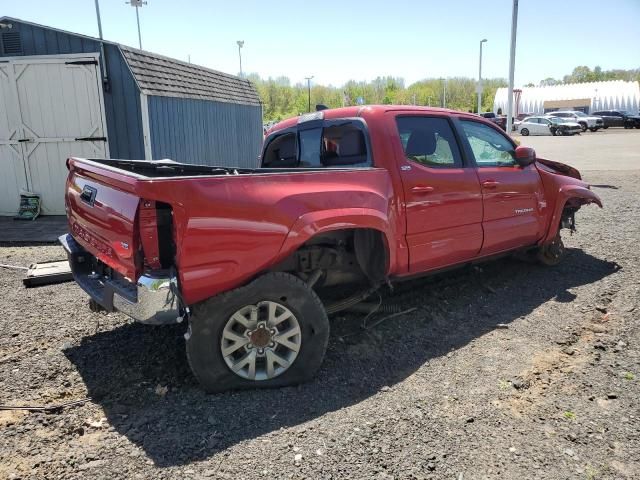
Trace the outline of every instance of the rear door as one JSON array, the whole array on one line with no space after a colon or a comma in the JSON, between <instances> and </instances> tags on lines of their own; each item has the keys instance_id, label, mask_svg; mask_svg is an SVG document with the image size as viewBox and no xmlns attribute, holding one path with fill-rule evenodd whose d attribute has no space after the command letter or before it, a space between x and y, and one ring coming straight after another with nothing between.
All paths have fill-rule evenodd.
<instances>
[{"instance_id":1,"label":"rear door","mask_svg":"<svg viewBox=\"0 0 640 480\"><path fill-rule=\"evenodd\" d=\"M409 272L416 273L469 260L477 255L482 245L482 198L477 175L472 165L465 165L451 121L446 117L429 116L422 114L404 114L396 117L396 125L401 145L397 160L404 189L406 220L406 236L410 258Z\"/></svg>"},{"instance_id":2,"label":"rear door","mask_svg":"<svg viewBox=\"0 0 640 480\"><path fill-rule=\"evenodd\" d=\"M483 208L483 218L482 222L484 237L481 254L488 255L523 246L532 245L542 236L544 229L542 210L546 205L541 180L535 165L520 167L513 158L515 144L502 132L486 124L465 118L460 122L462 132L466 139L465 146L470 156L474 157L478 176L482 190Z\"/></svg>"}]
</instances>

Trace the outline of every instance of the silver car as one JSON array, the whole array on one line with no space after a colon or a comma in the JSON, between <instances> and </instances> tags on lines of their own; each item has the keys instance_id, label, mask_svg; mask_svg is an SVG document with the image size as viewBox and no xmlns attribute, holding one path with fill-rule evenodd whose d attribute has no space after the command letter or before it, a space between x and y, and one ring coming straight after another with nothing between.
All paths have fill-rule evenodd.
<instances>
[{"instance_id":1,"label":"silver car","mask_svg":"<svg viewBox=\"0 0 640 480\"><path fill-rule=\"evenodd\" d=\"M581 127L583 132L589 129L590 131L594 132L601 128L604 128L604 120L600 117L594 116L590 116L580 111L558 111L554 112L550 112L546 115L555 117L562 118L578 123Z\"/></svg>"},{"instance_id":2,"label":"silver car","mask_svg":"<svg viewBox=\"0 0 640 480\"><path fill-rule=\"evenodd\" d=\"M522 136L535 135L571 135L582 132L581 126L577 123L554 117L542 116L530 116L515 124L516 129Z\"/></svg>"}]
</instances>

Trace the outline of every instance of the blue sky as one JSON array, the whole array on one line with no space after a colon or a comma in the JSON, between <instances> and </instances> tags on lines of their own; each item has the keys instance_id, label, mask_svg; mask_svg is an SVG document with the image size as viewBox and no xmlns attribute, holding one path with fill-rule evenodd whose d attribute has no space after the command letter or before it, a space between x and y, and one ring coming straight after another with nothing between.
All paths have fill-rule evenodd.
<instances>
[{"instance_id":1,"label":"blue sky","mask_svg":"<svg viewBox=\"0 0 640 480\"><path fill-rule=\"evenodd\" d=\"M255 72L264 77L288 76L293 83L302 82L305 76L314 75L314 83L340 85L349 79L370 80L380 75L402 76L408 84L425 77L478 76L478 41L487 38L483 54L483 76L507 78L512 0L392 0L343 1L325 0L318 2L290 1L149 0L140 12L144 49L186 60L190 54L192 62L234 74L238 72L237 40L244 39L243 64L244 72ZM578 65L599 66L606 68L640 68L640 0L520 0L516 68L516 86L550 77L560 78ZM0 14L93 36L98 33L93 0L0 0ZM134 9L120 0L100 0L103 30L106 39L137 47L137 35Z\"/></svg>"}]
</instances>

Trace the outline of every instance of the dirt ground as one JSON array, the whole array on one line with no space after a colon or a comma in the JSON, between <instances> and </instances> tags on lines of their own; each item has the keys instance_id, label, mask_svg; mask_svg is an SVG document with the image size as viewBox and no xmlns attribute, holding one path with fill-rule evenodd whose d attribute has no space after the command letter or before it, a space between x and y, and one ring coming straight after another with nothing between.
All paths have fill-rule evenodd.
<instances>
[{"instance_id":1,"label":"dirt ground","mask_svg":"<svg viewBox=\"0 0 640 480\"><path fill-rule=\"evenodd\" d=\"M0 404L39 406L89 398L86 403L52 412L0 411L0 478L25 479L135 478L310 479L639 479L640 471L640 170L621 172L583 172L606 206L583 208L577 215L578 234L564 237L570 251L564 263L553 269L507 259L430 279L400 284L393 295L384 292L383 305L401 310L416 307L414 312L391 318L367 330L361 329L362 315L335 316L326 362L315 380L299 387L209 395L201 393L186 364L182 327L149 327L131 323L123 315L90 313L85 295L72 283L24 290L20 271L0 270ZM12 247L0 247L0 263L20 265L63 257L58 246ZM370 326L384 316L380 313L367 321Z\"/></svg>"}]
</instances>

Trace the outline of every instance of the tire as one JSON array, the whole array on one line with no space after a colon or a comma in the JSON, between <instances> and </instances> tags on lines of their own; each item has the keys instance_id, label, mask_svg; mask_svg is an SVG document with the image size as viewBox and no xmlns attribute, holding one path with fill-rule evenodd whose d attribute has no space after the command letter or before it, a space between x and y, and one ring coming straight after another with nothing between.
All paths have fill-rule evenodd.
<instances>
[{"instance_id":1,"label":"tire","mask_svg":"<svg viewBox=\"0 0 640 480\"><path fill-rule=\"evenodd\" d=\"M561 135L561 132L557 129L553 128L555 129L550 129L551 133L552 136Z\"/></svg>"},{"instance_id":2,"label":"tire","mask_svg":"<svg viewBox=\"0 0 640 480\"><path fill-rule=\"evenodd\" d=\"M591 127L588 129L592 132L597 132L598 128L592 127Z\"/></svg>"},{"instance_id":3,"label":"tire","mask_svg":"<svg viewBox=\"0 0 640 480\"><path fill-rule=\"evenodd\" d=\"M299 278L285 272L266 273L247 285L211 298L193 307L187 336L186 348L188 361L194 375L206 391L211 393L237 389L278 387L296 384L307 381L313 377L323 361L329 337L329 322L323 305L313 290ZM235 373L230 369L234 361L236 366L253 355L254 376L252 380L250 366ZM239 316L245 321L255 322L243 333L233 329L245 324L235 320L243 309L247 311ZM278 305L273 314L275 319L291 314L279 323L271 323L270 307L273 303ZM283 360L288 357L291 363L286 367L271 360L275 352ZM286 347L275 338L283 336L288 345L297 344L297 351ZM224 357L223 345L233 352ZM239 338L242 342L228 343L229 338ZM264 327L262 336L256 334L262 323ZM294 332L297 326L297 333L285 337L282 333ZM276 330L288 326L285 332ZM253 335L248 334L251 327ZM271 371L267 368L270 363Z\"/></svg>"},{"instance_id":4,"label":"tire","mask_svg":"<svg viewBox=\"0 0 640 480\"><path fill-rule=\"evenodd\" d=\"M583 122L580 122L580 127L581 125L582 132L586 132L587 128L587 124Z\"/></svg>"},{"instance_id":5,"label":"tire","mask_svg":"<svg viewBox=\"0 0 640 480\"><path fill-rule=\"evenodd\" d=\"M603 129L605 129L605 130L609 128L609 126L604 126Z\"/></svg>"},{"instance_id":6,"label":"tire","mask_svg":"<svg viewBox=\"0 0 640 480\"><path fill-rule=\"evenodd\" d=\"M551 243L543 246L539 247L536 253L536 259L545 266L554 266L559 264L566 257L566 250L565 248L559 232L558 233Z\"/></svg>"},{"instance_id":7,"label":"tire","mask_svg":"<svg viewBox=\"0 0 640 480\"><path fill-rule=\"evenodd\" d=\"M529 136L529 130L526 128L522 128L520 132L522 136Z\"/></svg>"}]
</instances>

